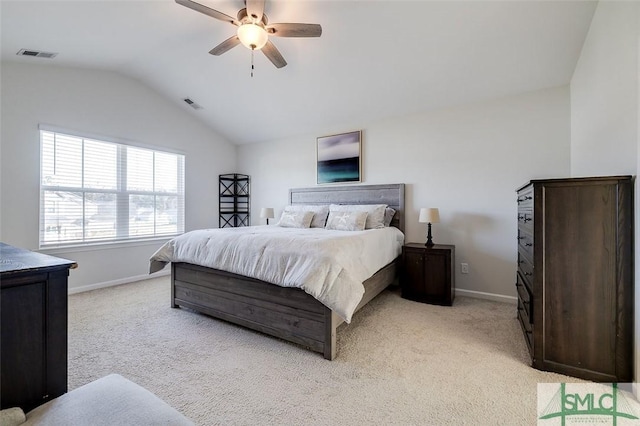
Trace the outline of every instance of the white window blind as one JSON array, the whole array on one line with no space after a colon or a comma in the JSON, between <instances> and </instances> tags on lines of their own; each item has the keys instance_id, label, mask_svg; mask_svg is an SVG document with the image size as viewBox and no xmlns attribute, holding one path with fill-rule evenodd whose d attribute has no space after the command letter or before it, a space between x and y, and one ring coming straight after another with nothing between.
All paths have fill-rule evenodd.
<instances>
[{"instance_id":1,"label":"white window blind","mask_svg":"<svg viewBox=\"0 0 640 426\"><path fill-rule=\"evenodd\" d=\"M41 129L41 175L40 248L79 244L85 244L135 240L177 235L184 232L184 155L93 139Z\"/></svg>"}]
</instances>

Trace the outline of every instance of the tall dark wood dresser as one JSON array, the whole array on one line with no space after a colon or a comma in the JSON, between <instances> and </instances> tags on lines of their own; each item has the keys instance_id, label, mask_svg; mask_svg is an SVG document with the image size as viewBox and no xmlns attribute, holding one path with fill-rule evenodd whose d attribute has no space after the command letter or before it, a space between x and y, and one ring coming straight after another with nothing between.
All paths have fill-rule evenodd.
<instances>
[{"instance_id":1,"label":"tall dark wood dresser","mask_svg":"<svg viewBox=\"0 0 640 426\"><path fill-rule=\"evenodd\" d=\"M26 412L47 401L67 392L67 281L69 269L77 267L75 262L29 251L0 243L0 408L20 407Z\"/></svg>"},{"instance_id":2,"label":"tall dark wood dresser","mask_svg":"<svg viewBox=\"0 0 640 426\"><path fill-rule=\"evenodd\" d=\"M630 175L609 177L533 180L517 190L518 214L518 249L516 283L518 298L518 316L535 368L600 382L631 382L633 357L633 179Z\"/></svg>"}]
</instances>

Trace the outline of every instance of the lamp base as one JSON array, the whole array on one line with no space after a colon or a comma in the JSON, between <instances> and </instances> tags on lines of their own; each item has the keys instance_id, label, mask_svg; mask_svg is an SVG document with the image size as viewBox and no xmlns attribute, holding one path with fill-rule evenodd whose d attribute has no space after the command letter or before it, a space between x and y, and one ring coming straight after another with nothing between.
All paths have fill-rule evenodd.
<instances>
[{"instance_id":1,"label":"lamp base","mask_svg":"<svg viewBox=\"0 0 640 426\"><path fill-rule=\"evenodd\" d=\"M433 247L434 245L432 238L431 227L431 223L428 223L428 228L427 241L425 244L426 247Z\"/></svg>"}]
</instances>

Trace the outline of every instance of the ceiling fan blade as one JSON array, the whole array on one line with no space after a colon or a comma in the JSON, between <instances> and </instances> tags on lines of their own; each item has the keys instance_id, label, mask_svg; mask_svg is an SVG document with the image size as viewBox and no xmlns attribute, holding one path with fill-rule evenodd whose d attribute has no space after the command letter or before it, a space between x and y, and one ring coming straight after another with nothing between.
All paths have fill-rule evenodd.
<instances>
[{"instance_id":1,"label":"ceiling fan blade","mask_svg":"<svg viewBox=\"0 0 640 426\"><path fill-rule=\"evenodd\" d=\"M240 40L237 36L233 36L228 39L224 41L212 49L209 53L216 56L219 56L239 44L240 44Z\"/></svg>"},{"instance_id":2,"label":"ceiling fan blade","mask_svg":"<svg viewBox=\"0 0 640 426\"><path fill-rule=\"evenodd\" d=\"M273 43L271 41L267 41L265 45L261 50L265 55L277 68L281 68L287 65L287 63Z\"/></svg>"},{"instance_id":3,"label":"ceiling fan blade","mask_svg":"<svg viewBox=\"0 0 640 426\"><path fill-rule=\"evenodd\" d=\"M209 16L235 25L240 25L235 19L230 16L218 11L191 0L174 0L179 4L186 7Z\"/></svg>"},{"instance_id":4,"label":"ceiling fan blade","mask_svg":"<svg viewBox=\"0 0 640 426\"><path fill-rule=\"evenodd\" d=\"M320 37L322 33L322 29L321 25L317 24L289 23L275 23L267 26L266 29L269 35L284 37Z\"/></svg>"},{"instance_id":5,"label":"ceiling fan blade","mask_svg":"<svg viewBox=\"0 0 640 426\"><path fill-rule=\"evenodd\" d=\"M264 8L265 0L246 0L246 7L248 16L252 17L257 22L261 22L264 12Z\"/></svg>"}]
</instances>

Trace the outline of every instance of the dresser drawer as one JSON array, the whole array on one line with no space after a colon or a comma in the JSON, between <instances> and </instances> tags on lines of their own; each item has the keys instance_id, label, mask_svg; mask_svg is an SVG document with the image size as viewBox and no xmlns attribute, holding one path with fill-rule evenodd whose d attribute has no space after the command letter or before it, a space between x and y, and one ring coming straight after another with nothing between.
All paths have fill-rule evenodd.
<instances>
[{"instance_id":1,"label":"dresser drawer","mask_svg":"<svg viewBox=\"0 0 640 426\"><path fill-rule=\"evenodd\" d=\"M518 240L519 250L522 250L529 259L533 259L534 248L534 244L533 235L526 230L519 226L518 230L518 234L517 238Z\"/></svg>"},{"instance_id":2,"label":"dresser drawer","mask_svg":"<svg viewBox=\"0 0 640 426\"><path fill-rule=\"evenodd\" d=\"M526 256L522 255L519 250L519 262L518 271L523 279L523 283L527 286L530 291L533 287L534 279L534 266L530 262Z\"/></svg>"},{"instance_id":3,"label":"dresser drawer","mask_svg":"<svg viewBox=\"0 0 640 426\"><path fill-rule=\"evenodd\" d=\"M518 209L518 227L522 229L531 234L533 234L533 210L529 209Z\"/></svg>"},{"instance_id":4,"label":"dresser drawer","mask_svg":"<svg viewBox=\"0 0 640 426\"><path fill-rule=\"evenodd\" d=\"M528 287L525 283L519 272L517 274L517 281L516 286L519 300L528 318L529 323L533 323L533 316L532 305L531 301L532 299L530 291Z\"/></svg>"},{"instance_id":5,"label":"dresser drawer","mask_svg":"<svg viewBox=\"0 0 640 426\"><path fill-rule=\"evenodd\" d=\"M526 339L527 346L530 354L533 354L533 334L531 324L528 319L526 312L521 306L520 300L518 302L518 312L517 316L524 335Z\"/></svg>"},{"instance_id":6,"label":"dresser drawer","mask_svg":"<svg viewBox=\"0 0 640 426\"><path fill-rule=\"evenodd\" d=\"M528 186L530 187L525 188L518 192L517 197L517 201L518 207L528 207L532 208L533 204L533 186Z\"/></svg>"}]
</instances>

